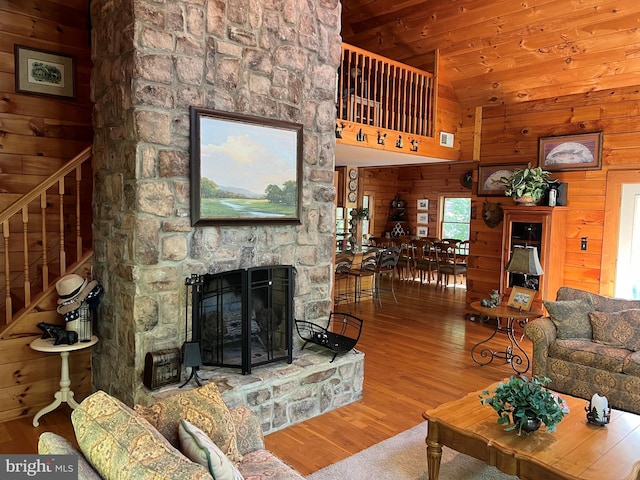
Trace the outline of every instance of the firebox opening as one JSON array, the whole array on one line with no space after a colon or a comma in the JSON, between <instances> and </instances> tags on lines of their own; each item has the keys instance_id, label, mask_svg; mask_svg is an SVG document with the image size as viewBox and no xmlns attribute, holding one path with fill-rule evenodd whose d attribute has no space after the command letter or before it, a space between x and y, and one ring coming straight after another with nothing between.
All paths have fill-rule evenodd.
<instances>
[{"instance_id":1,"label":"firebox opening","mask_svg":"<svg viewBox=\"0 0 640 480\"><path fill-rule=\"evenodd\" d=\"M194 338L200 342L203 365L241 368L243 374L251 373L251 367L284 360L292 363L293 266L267 266L200 276L192 288L192 325Z\"/></svg>"}]
</instances>

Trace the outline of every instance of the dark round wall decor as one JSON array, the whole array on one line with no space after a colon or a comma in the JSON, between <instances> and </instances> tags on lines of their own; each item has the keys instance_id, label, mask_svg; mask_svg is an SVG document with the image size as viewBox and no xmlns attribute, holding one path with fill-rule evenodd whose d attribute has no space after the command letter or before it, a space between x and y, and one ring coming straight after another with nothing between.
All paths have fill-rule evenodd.
<instances>
[{"instance_id":1,"label":"dark round wall decor","mask_svg":"<svg viewBox=\"0 0 640 480\"><path fill-rule=\"evenodd\" d=\"M473 188L472 187L472 171L470 170L466 172L460 177L460 182L463 187L469 189Z\"/></svg>"}]
</instances>

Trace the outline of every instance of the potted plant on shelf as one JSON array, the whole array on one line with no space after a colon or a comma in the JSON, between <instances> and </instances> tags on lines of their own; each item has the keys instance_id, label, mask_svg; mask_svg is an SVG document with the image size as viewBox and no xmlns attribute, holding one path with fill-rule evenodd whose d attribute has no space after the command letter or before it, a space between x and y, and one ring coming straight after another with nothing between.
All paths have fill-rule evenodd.
<instances>
[{"instance_id":1,"label":"potted plant on shelf","mask_svg":"<svg viewBox=\"0 0 640 480\"><path fill-rule=\"evenodd\" d=\"M357 220L368 219L369 217L369 209L367 208L362 207L355 209L351 210L350 215L356 219Z\"/></svg>"},{"instance_id":2,"label":"potted plant on shelf","mask_svg":"<svg viewBox=\"0 0 640 480\"><path fill-rule=\"evenodd\" d=\"M505 430L509 431L517 429L520 436L523 431L527 434L538 429L543 422L549 432L555 431L557 425L562 419L565 412L563 400L544 386L551 381L547 378L534 376L530 381L526 376L511 376L508 381L500 382L493 392L483 391L480 397L482 405L490 405L498 414L498 423L509 425Z\"/></svg>"},{"instance_id":3,"label":"potted plant on shelf","mask_svg":"<svg viewBox=\"0 0 640 480\"><path fill-rule=\"evenodd\" d=\"M545 193L556 180L549 177L551 172L543 170L541 167L532 167L530 162L525 169L515 169L510 177L501 177L500 181L505 187L505 196L510 196L521 205L536 205L544 195Z\"/></svg>"}]
</instances>

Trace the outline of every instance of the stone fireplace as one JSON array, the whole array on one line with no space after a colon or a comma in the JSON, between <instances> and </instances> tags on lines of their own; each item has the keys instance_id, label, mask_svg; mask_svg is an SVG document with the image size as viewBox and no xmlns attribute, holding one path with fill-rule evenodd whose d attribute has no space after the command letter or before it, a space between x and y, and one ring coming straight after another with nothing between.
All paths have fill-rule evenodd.
<instances>
[{"instance_id":1,"label":"stone fireplace","mask_svg":"<svg viewBox=\"0 0 640 480\"><path fill-rule=\"evenodd\" d=\"M335 190L333 186L336 71L340 60L340 1L267 0L262 2L205 0L179 0L165 3L148 0L91 1L92 69L92 99L94 103L94 275L104 288L95 328L100 341L93 351L93 387L105 390L132 405L147 394L142 381L146 353L181 346L185 340L184 313L187 302L183 279L193 274L202 275L270 265L293 265L297 273L292 307L294 319L325 319L331 308L331 283ZM302 209L300 225L223 225L193 228L190 217L190 138L188 109L190 105L299 123L304 126L303 154Z\"/></svg>"}]
</instances>

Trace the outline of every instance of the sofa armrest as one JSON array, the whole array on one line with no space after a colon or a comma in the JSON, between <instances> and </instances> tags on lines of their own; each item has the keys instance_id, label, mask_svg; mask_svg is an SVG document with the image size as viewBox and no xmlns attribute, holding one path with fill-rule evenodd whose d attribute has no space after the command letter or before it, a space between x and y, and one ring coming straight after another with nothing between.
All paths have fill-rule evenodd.
<instances>
[{"instance_id":1,"label":"sofa armrest","mask_svg":"<svg viewBox=\"0 0 640 480\"><path fill-rule=\"evenodd\" d=\"M84 456L73 444L61 436L51 432L45 432L40 435L38 443L38 453L46 455L78 455L78 480L101 480L101 478Z\"/></svg>"},{"instance_id":2,"label":"sofa armrest","mask_svg":"<svg viewBox=\"0 0 640 480\"><path fill-rule=\"evenodd\" d=\"M524 331L527 337L532 341L533 349L532 375L537 376L544 376L548 377L547 371L549 346L555 341L557 333L556 327L549 317L541 317L528 322L525 326Z\"/></svg>"},{"instance_id":3,"label":"sofa armrest","mask_svg":"<svg viewBox=\"0 0 640 480\"><path fill-rule=\"evenodd\" d=\"M240 454L244 455L252 451L264 449L264 438L262 429L258 415L247 407L243 406L237 406L229 410L236 430L236 442Z\"/></svg>"}]
</instances>

